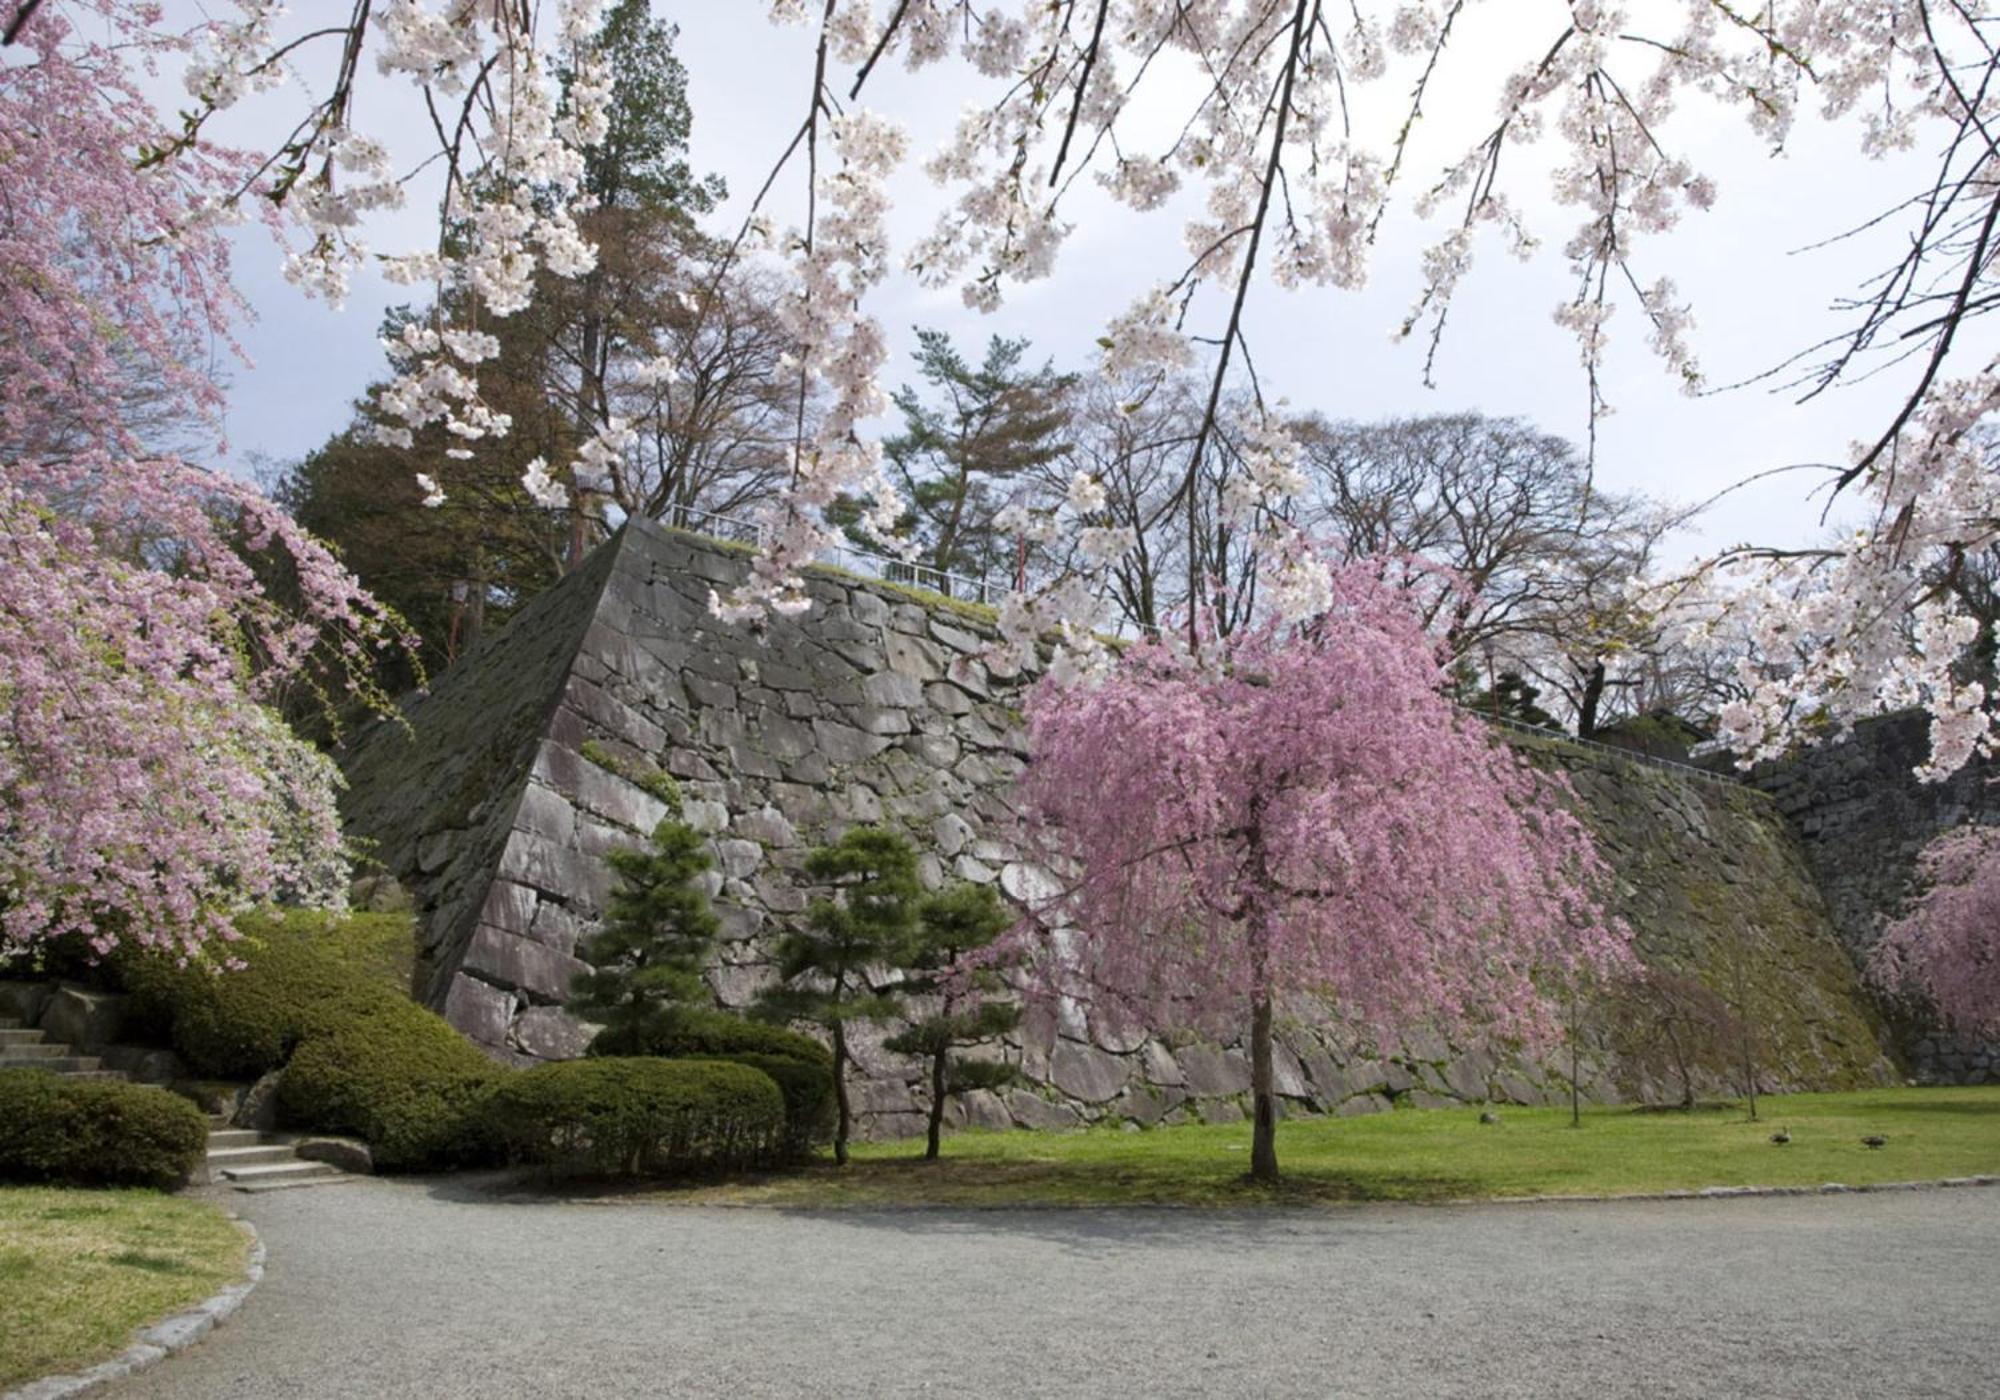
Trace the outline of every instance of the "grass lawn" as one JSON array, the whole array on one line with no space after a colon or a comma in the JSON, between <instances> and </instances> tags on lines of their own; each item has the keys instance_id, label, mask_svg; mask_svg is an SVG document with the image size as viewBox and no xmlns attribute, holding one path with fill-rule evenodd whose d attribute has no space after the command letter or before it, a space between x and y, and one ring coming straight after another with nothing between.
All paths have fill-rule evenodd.
<instances>
[{"instance_id":1,"label":"grass lawn","mask_svg":"<svg viewBox=\"0 0 2000 1400\"><path fill-rule=\"evenodd\" d=\"M1280 1123L1276 1143L1284 1182L1273 1191L1246 1183L1249 1124L1161 1128L1149 1131L967 1132L946 1137L942 1161L921 1161L921 1143L859 1143L846 1170L821 1162L792 1175L694 1185L653 1193L654 1199L690 1204L749 1204L782 1207L1080 1205L1306 1205L1363 1201L1437 1201L1498 1196L1643 1193L1714 1186L1860 1184L2000 1173L2000 1086L1797 1095L1759 1100L1760 1120L1748 1122L1741 1107L1658 1113L1619 1108L1586 1109L1581 1128L1572 1128L1567 1109L1497 1108L1500 1124L1482 1125L1477 1108L1401 1111L1351 1119L1311 1118ZM1768 1139L1781 1126L1793 1139L1781 1147ZM1869 1134L1888 1139L1881 1150L1862 1145Z\"/></svg>"},{"instance_id":2,"label":"grass lawn","mask_svg":"<svg viewBox=\"0 0 2000 1400\"><path fill-rule=\"evenodd\" d=\"M0 1300L4 1300L4 1324L0 1326L0 1392L47 1374L80 1370L123 1351L134 1330L198 1303L241 1275L248 1252L247 1236L215 1206L145 1190L95 1190L0 1187Z\"/></svg>"}]
</instances>

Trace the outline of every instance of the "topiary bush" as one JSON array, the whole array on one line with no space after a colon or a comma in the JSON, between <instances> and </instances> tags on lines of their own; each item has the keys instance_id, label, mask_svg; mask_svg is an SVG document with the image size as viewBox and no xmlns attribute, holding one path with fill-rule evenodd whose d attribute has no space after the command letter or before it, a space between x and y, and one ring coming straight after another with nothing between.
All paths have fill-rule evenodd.
<instances>
[{"instance_id":1,"label":"topiary bush","mask_svg":"<svg viewBox=\"0 0 2000 1400\"><path fill-rule=\"evenodd\" d=\"M787 1123L782 1152L790 1160L806 1156L832 1138L835 1104L831 1053L824 1044L799 1032L713 1010L682 1009L646 1033L632 1033L623 1028L608 1028L592 1041L586 1053L592 1057L627 1056L719 1060L747 1065L771 1076L785 1097Z\"/></svg>"},{"instance_id":2,"label":"topiary bush","mask_svg":"<svg viewBox=\"0 0 2000 1400\"><path fill-rule=\"evenodd\" d=\"M380 1007L337 1028L306 1040L292 1057L279 1087L279 1112L284 1123L325 1132L352 1134L369 1142L377 1167L393 1171L479 1165L497 1160L498 1149L486 1108L494 1087L508 1074L439 1017L406 1001L398 1008Z\"/></svg>"},{"instance_id":3,"label":"topiary bush","mask_svg":"<svg viewBox=\"0 0 2000 1400\"><path fill-rule=\"evenodd\" d=\"M720 1057L724 1062L742 1065L761 1071L775 1082L783 1096L785 1108L785 1131L780 1147L781 1157L790 1162L810 1156L815 1149L831 1141L835 1123L835 1098L830 1059L815 1064L778 1055L747 1053Z\"/></svg>"},{"instance_id":4,"label":"topiary bush","mask_svg":"<svg viewBox=\"0 0 2000 1400\"><path fill-rule=\"evenodd\" d=\"M119 1082L72 1079L38 1069L0 1069L0 1181L81 1185L136 1185L173 1189L185 1184L206 1153L207 1123L198 1108L163 1089Z\"/></svg>"},{"instance_id":5,"label":"topiary bush","mask_svg":"<svg viewBox=\"0 0 2000 1400\"><path fill-rule=\"evenodd\" d=\"M226 1079L253 1079L284 1064L303 1041L363 1018L410 1006L400 965L413 936L407 915L356 914L344 917L295 911L245 916L237 925L243 936L222 953L244 965L226 970L196 965L179 966L164 954L141 952L123 957L118 968L138 1023L166 1041L197 1074Z\"/></svg>"},{"instance_id":6,"label":"topiary bush","mask_svg":"<svg viewBox=\"0 0 2000 1400\"><path fill-rule=\"evenodd\" d=\"M716 1061L607 1057L548 1063L505 1076L491 1093L490 1120L515 1159L541 1163L555 1172L650 1176L767 1163L782 1154L787 1129L784 1096L770 1076L746 1065Z\"/></svg>"},{"instance_id":7,"label":"topiary bush","mask_svg":"<svg viewBox=\"0 0 2000 1400\"><path fill-rule=\"evenodd\" d=\"M647 1033L621 1035L609 1027L588 1046L587 1054L600 1057L734 1058L740 1055L762 1055L831 1067L831 1054L825 1045L807 1035L772 1024L752 1021L720 1011L684 1009Z\"/></svg>"}]
</instances>

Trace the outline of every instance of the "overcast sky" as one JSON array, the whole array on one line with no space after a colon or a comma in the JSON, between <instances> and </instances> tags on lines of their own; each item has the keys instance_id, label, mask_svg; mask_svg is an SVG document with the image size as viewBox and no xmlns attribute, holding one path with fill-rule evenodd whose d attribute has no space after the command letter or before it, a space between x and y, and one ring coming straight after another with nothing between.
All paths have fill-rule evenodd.
<instances>
[{"instance_id":1,"label":"overcast sky","mask_svg":"<svg viewBox=\"0 0 2000 1400\"><path fill-rule=\"evenodd\" d=\"M1355 419L1467 409L1522 418L1580 443L1587 431L1586 388L1574 342L1550 317L1570 290L1559 251L1578 215L1552 206L1530 170L1512 188L1544 233L1547 252L1523 266L1489 241L1453 312L1434 390L1422 385L1422 345L1390 341L1417 288L1418 255L1433 234L1407 220L1386 225L1367 290L1286 292L1260 281L1249 307L1248 332L1265 385L1297 406ZM1918 185L1923 152L1886 165L1859 158L1852 129L1802 122L1787 156L1773 160L1732 115L1688 112L1669 128L1672 141L1720 187L1717 207L1643 250L1642 280L1671 273L1695 306L1697 351L1713 384L1753 376L1843 325L1828 305L1896 255L1895 229L1819 251L1798 251L1873 216ZM1755 387L1688 399L1649 353L1633 306L1614 315L1605 392L1616 412L1599 427L1599 480L1687 504L1776 466L1846 461L1852 441L1880 430L1908 378L1892 375L1797 406L1792 396ZM260 315L243 340L254 363L234 374L228 425L235 459L298 457L348 421L350 403L384 367L375 334L381 310L408 295L363 273L345 312L307 302L278 275L279 255L266 238L244 235L238 280ZM963 339L1023 335L1061 367L1087 367L1103 324L1149 285L1175 275L1183 262L1177 217L1127 212L1091 191L1071 209L1078 224L1053 279L1017 290L995 315L966 311L954 291L928 291L901 277L884 286L872 305L897 346L890 380L906 378L913 326L941 326ZM655 0L655 14L678 24L694 114L693 166L725 176L733 196L714 226L731 229L803 113L812 61L808 34L771 28L751 0ZM868 104L897 117L913 134L913 159L897 183L893 233L904 246L928 230L940 198L916 168L978 89L976 76L953 68L883 75ZM1554 1L1515 0L1485 9L1495 30L1465 35L1462 60L1427 111L1431 162L1458 147L1493 105L1493 79L1505 66L1483 60ZM1791 545L1818 535L1819 503L1806 498L1817 477L1796 473L1734 494L1711 512L1687 551L1745 541ZM399 109L385 103L364 129L383 131ZM424 211L412 209L399 231L414 239ZM781 185L780 215L797 192L796 178Z\"/></svg>"}]
</instances>

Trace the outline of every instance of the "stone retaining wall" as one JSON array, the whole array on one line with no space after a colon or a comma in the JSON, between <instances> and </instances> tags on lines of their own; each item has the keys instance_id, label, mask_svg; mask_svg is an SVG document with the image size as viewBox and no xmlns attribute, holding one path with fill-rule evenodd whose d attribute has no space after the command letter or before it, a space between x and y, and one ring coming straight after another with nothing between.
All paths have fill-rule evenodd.
<instances>
[{"instance_id":1,"label":"stone retaining wall","mask_svg":"<svg viewBox=\"0 0 2000 1400\"><path fill-rule=\"evenodd\" d=\"M686 818L713 838L718 867L709 878L724 932L710 980L719 1005L742 1009L772 980L771 937L808 899L797 877L807 849L855 823L892 823L919 843L924 880L992 883L1018 901L1047 878L1008 845L1009 787L1026 758L1017 709L1027 677L993 673L979 658L990 629L977 610L825 570L812 579L813 610L755 633L710 616L707 595L743 575L741 551L640 521L409 705L406 726L377 725L346 754L350 826L416 894L425 929L417 993L495 1055L520 1061L580 1054L589 1032L562 1012L580 938L598 921L611 885L604 852L640 840L668 810L652 789L664 774L679 784ZM1716 979L1726 950L1745 949L1759 1018L1766 1018L1770 1085L1842 1087L1887 1076L1876 1028L1793 843L1761 795L1551 745L1540 760L1565 766L1620 878L1620 904L1639 930L1643 950ZM1002 1093L973 1093L953 1115L995 1126L1233 1118L1244 1110L1250 1070L1243 1048L1158 1035L1070 1002L985 1051L1020 1064L1024 1082ZM1278 1059L1278 1087L1295 1110L1346 1113L1462 1101L1542 1102L1568 1092L1561 1075L1429 1034L1371 1046L1330 1027L1290 1026ZM864 1127L883 1136L916 1130L924 1093L918 1066L881 1048L888 1030L865 1028L855 1037ZM1593 1099L1656 1090L1595 1054L1582 1076Z\"/></svg>"}]
</instances>

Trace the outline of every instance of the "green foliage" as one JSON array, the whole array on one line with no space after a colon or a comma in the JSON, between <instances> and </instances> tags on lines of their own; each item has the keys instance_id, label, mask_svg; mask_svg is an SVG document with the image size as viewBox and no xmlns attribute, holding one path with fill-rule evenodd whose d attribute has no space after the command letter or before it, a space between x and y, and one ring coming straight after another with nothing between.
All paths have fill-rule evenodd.
<instances>
[{"instance_id":1,"label":"green foliage","mask_svg":"<svg viewBox=\"0 0 2000 1400\"><path fill-rule=\"evenodd\" d=\"M748 1055L768 1056L821 1067L830 1066L832 1057L826 1046L811 1037L782 1026L753 1021L715 1009L684 1007L646 1028L643 1034L620 1035L608 1028L593 1040L586 1053L595 1056L640 1056L732 1059Z\"/></svg>"},{"instance_id":2,"label":"green foliage","mask_svg":"<svg viewBox=\"0 0 2000 1400\"><path fill-rule=\"evenodd\" d=\"M808 907L803 925L785 933L776 946L781 982L760 997L755 1014L774 1021L802 1020L828 1027L833 1045L832 1075L837 1105L834 1144L836 1160L845 1163L852 1111L845 1091L846 1027L850 1021L884 1016L895 1010L896 996L872 989L865 973L870 966L905 962L917 932L917 907L921 897L914 850L903 836L878 828L857 826L834 844L813 849L804 864L807 879L833 890L833 897L817 899Z\"/></svg>"},{"instance_id":3,"label":"green foliage","mask_svg":"<svg viewBox=\"0 0 2000 1400\"><path fill-rule=\"evenodd\" d=\"M646 1176L758 1164L775 1159L786 1137L785 1102L778 1085L767 1074L743 1064L646 1058L593 1058L545 1064L506 1077L494 1093L489 1113L499 1135L516 1158L542 1163L553 1169L607 1175Z\"/></svg>"},{"instance_id":4,"label":"green foliage","mask_svg":"<svg viewBox=\"0 0 2000 1400\"><path fill-rule=\"evenodd\" d=\"M712 997L702 976L720 925L695 879L713 866L702 837L685 823L668 820L655 828L650 851L613 850L606 859L620 879L610 898L604 926L579 949L579 955L593 967L573 980L569 1009L581 1018L602 1024L615 1043L641 1044L660 1034L679 1007L708 1004Z\"/></svg>"},{"instance_id":5,"label":"green foliage","mask_svg":"<svg viewBox=\"0 0 2000 1400\"><path fill-rule=\"evenodd\" d=\"M243 938L218 952L245 965L231 970L193 963L183 967L158 952L123 954L116 968L141 1026L167 1041L197 1074L227 1079L252 1079L284 1064L303 1040L388 1008L411 1007L400 985L415 935L407 915L360 914L343 917L299 911L250 915L237 922Z\"/></svg>"},{"instance_id":6,"label":"green foliage","mask_svg":"<svg viewBox=\"0 0 2000 1400\"><path fill-rule=\"evenodd\" d=\"M119 966L136 1011L198 1074L241 1081L283 1067L278 1106L286 1123L304 1129L351 1134L368 1140L378 1165L389 1170L464 1164L493 1158L480 1105L502 1070L440 1017L411 1001L401 986L413 930L403 915L334 916L288 911L241 920L242 939L227 950L244 965L231 971L192 965L182 968L160 955L134 955Z\"/></svg>"},{"instance_id":7,"label":"green foliage","mask_svg":"<svg viewBox=\"0 0 2000 1400\"><path fill-rule=\"evenodd\" d=\"M360 1137L369 1143L378 1167L392 1171L475 1165L493 1160L496 1154L486 1107L495 1087L510 1076L439 1017L407 1001L400 1012L371 1016L309 1040L294 1055L279 1086L279 1108L284 1122L296 1126Z\"/></svg>"},{"instance_id":8,"label":"green foliage","mask_svg":"<svg viewBox=\"0 0 2000 1400\"><path fill-rule=\"evenodd\" d=\"M903 986L906 993L938 997L938 1009L885 1042L885 1048L930 1061L931 1094L926 1157L937 1157L945 1103L952 1094L999 1087L1017 1077L1015 1066L951 1054L960 1045L993 1038L1015 1029L1021 1016L1017 1004L988 999L1001 985L993 969L967 967L967 957L989 947L1013 922L1013 916L989 886L961 884L924 899L920 911L918 936L906 961L912 973Z\"/></svg>"},{"instance_id":9,"label":"green foliage","mask_svg":"<svg viewBox=\"0 0 2000 1400\"><path fill-rule=\"evenodd\" d=\"M175 1189L185 1183L206 1152L207 1125L200 1111L184 1100L159 1088L105 1080L69 1079L42 1069L0 1069L0 1181L81 1185L134 1185Z\"/></svg>"},{"instance_id":10,"label":"green foliage","mask_svg":"<svg viewBox=\"0 0 2000 1400\"><path fill-rule=\"evenodd\" d=\"M832 1136L835 1106L831 1052L818 1040L785 1027L753 1021L713 1009L681 1008L637 1034L618 1034L608 1029L594 1038L586 1052L593 1057L648 1056L677 1059L723 1060L750 1066L767 1074L778 1084L787 1105L784 1156L794 1159L805 1156Z\"/></svg>"}]
</instances>

